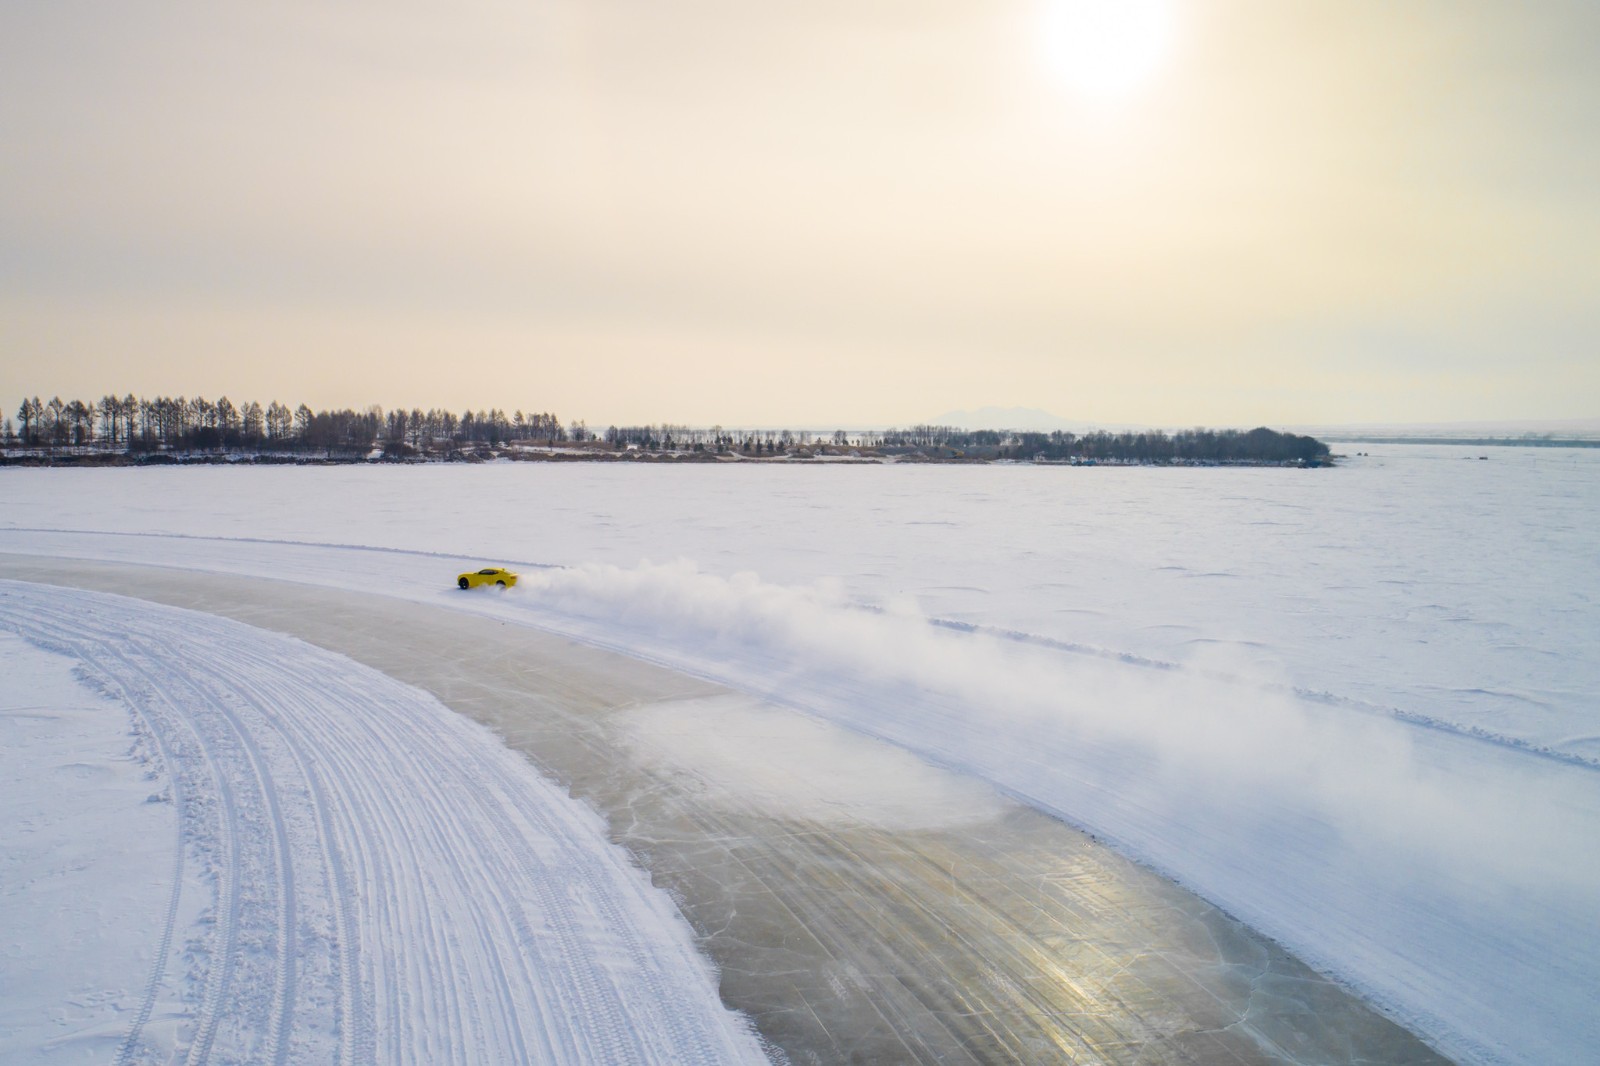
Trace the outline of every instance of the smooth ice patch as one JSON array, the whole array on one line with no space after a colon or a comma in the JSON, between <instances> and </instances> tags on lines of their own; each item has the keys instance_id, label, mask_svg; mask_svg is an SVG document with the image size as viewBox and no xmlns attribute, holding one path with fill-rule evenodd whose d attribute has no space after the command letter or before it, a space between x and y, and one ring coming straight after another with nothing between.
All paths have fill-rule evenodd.
<instances>
[{"instance_id":1,"label":"smooth ice patch","mask_svg":"<svg viewBox=\"0 0 1600 1066\"><path fill-rule=\"evenodd\" d=\"M1002 815L1009 804L982 782L934 767L902 750L833 725L741 695L653 703L624 713L615 720L630 754L639 765L691 777L712 801L753 808L769 816L832 824L855 823L896 830L916 830L976 824Z\"/></svg>"}]
</instances>

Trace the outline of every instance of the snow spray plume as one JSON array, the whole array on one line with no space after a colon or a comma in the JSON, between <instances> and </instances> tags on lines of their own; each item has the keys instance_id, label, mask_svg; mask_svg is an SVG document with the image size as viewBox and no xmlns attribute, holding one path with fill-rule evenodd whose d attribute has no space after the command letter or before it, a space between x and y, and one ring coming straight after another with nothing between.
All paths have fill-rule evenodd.
<instances>
[{"instance_id":1,"label":"snow spray plume","mask_svg":"<svg viewBox=\"0 0 1600 1066\"><path fill-rule=\"evenodd\" d=\"M1585 890L1600 882L1600 863L1587 848L1575 852L1554 846L1578 827L1563 823L1560 812L1591 809L1599 775L1521 757L1472 760L1472 741L1426 734L1427 753L1419 753L1416 726L1295 699L1250 663L1228 662L1216 652L1179 670L1156 670L932 626L908 601L869 611L848 603L836 583L801 589L764 583L751 572L718 578L684 561L626 569L598 564L526 577L541 608L563 619L558 625L892 741L937 763L986 778L1001 789L1113 839L1154 864L1181 874L1170 854L1173 828L1209 819L1231 824L1231 847L1269 846L1286 825L1310 826L1325 839L1317 860L1433 868L1453 879L1488 877L1499 885L1546 889L1563 883Z\"/></svg>"}]
</instances>

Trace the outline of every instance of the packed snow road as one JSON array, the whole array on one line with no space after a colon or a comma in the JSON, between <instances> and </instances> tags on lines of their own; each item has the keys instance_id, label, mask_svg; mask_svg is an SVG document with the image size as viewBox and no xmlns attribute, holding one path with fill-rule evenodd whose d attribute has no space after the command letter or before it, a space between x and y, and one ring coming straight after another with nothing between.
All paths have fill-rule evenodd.
<instances>
[{"instance_id":1,"label":"packed snow road","mask_svg":"<svg viewBox=\"0 0 1600 1066\"><path fill-rule=\"evenodd\" d=\"M135 984L101 989L101 1006L41 1047L4 1047L7 1060L90 1053L96 1061L423 1063L766 1061L746 1022L719 1004L713 974L669 900L607 839L600 819L539 776L487 730L453 713L426 694L315 646L211 616L100 594L0 580L0 626L77 663L81 678L132 712L138 757L146 761L155 801L171 804L173 836L142 843L170 854L160 906L134 926L97 935L148 940L146 970ZM10 930L12 956L49 942L48 928ZM29 989L7 987L10 1016L21 1014ZM13 675L9 693L28 683Z\"/></svg>"}]
</instances>

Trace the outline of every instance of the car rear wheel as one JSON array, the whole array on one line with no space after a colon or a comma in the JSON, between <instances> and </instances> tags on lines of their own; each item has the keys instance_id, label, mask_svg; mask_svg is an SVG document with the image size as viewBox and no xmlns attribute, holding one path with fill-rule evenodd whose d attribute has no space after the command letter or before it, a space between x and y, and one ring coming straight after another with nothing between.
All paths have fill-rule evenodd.
<instances>
[{"instance_id":1,"label":"car rear wheel","mask_svg":"<svg viewBox=\"0 0 1600 1066\"><path fill-rule=\"evenodd\" d=\"M460 589L468 589L470 584L467 577L461 577L458 581L458 585Z\"/></svg>"},{"instance_id":2,"label":"car rear wheel","mask_svg":"<svg viewBox=\"0 0 1600 1066\"><path fill-rule=\"evenodd\" d=\"M497 586L500 588L506 588L507 586L505 581L501 580L496 582Z\"/></svg>"}]
</instances>

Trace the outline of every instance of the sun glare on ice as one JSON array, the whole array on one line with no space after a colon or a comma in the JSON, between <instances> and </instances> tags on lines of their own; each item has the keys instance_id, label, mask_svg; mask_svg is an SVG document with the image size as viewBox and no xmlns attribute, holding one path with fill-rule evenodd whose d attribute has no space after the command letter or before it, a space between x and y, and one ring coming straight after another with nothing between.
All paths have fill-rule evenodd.
<instances>
[{"instance_id":1,"label":"sun glare on ice","mask_svg":"<svg viewBox=\"0 0 1600 1066\"><path fill-rule=\"evenodd\" d=\"M1040 31L1045 63L1053 75L1081 95L1096 99L1112 99L1125 96L1156 75L1171 49L1175 17L1170 0L1047 0L1042 13Z\"/></svg>"}]
</instances>

